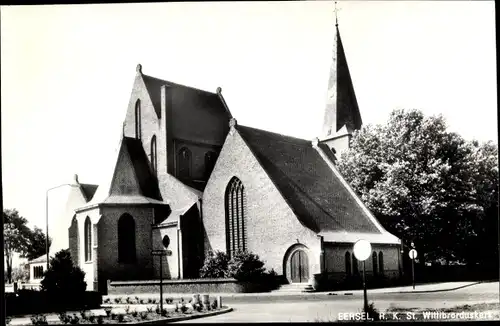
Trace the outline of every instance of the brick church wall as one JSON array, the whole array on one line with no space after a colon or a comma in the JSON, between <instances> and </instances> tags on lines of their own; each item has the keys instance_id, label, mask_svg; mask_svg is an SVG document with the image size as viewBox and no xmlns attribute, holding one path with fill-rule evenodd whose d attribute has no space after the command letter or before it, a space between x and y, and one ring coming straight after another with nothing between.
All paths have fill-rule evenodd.
<instances>
[{"instance_id":1,"label":"brick church wall","mask_svg":"<svg viewBox=\"0 0 500 326\"><path fill-rule=\"evenodd\" d=\"M230 179L234 176L238 177L243 183L247 200L247 218L248 250L259 255L266 263L265 268L273 269L279 274L283 275L284 271L283 263L286 251L298 242L308 247L310 252L310 274L319 273L320 265L320 254L321 246L319 237L313 232L302 226L282 196L238 133L229 134L204 192L203 201L203 221L206 233L205 240L205 250L217 250L226 251L225 216L224 194Z\"/></svg>"},{"instance_id":2,"label":"brick church wall","mask_svg":"<svg viewBox=\"0 0 500 326\"><path fill-rule=\"evenodd\" d=\"M325 271L329 274L329 278L336 279L342 279L346 274L345 253L349 252L353 258L353 248L354 244L344 243L324 243L325 261ZM372 244L372 252L377 251L377 260L380 250L383 254L384 276L390 278L398 278L400 269L399 245L392 245ZM365 263L367 275L373 275L373 266L372 257L370 256ZM362 262L358 262L358 270L362 272ZM353 260L351 257L351 271L353 271Z\"/></svg>"}]
</instances>

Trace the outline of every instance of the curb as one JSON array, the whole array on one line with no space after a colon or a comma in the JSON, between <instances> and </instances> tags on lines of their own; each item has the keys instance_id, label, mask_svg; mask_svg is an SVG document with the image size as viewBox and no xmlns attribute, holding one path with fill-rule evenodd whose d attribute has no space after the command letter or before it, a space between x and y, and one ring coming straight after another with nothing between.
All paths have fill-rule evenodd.
<instances>
[{"instance_id":1,"label":"curb","mask_svg":"<svg viewBox=\"0 0 500 326\"><path fill-rule=\"evenodd\" d=\"M155 320L147 321L142 321L134 322L134 324L147 325L162 325L166 323L168 323L188 320L201 318L214 316L230 312L234 309L230 307L226 308L218 311L210 312L203 314L189 315L170 318L164 318Z\"/></svg>"},{"instance_id":2,"label":"curb","mask_svg":"<svg viewBox=\"0 0 500 326\"><path fill-rule=\"evenodd\" d=\"M481 282L477 282L470 284L464 285L459 287L447 289L430 290L424 291L406 291L394 292L397 293L401 293L405 294L410 293L428 293L443 292L456 290L468 287L479 284L483 283L483 281L479 281Z\"/></svg>"}]
</instances>

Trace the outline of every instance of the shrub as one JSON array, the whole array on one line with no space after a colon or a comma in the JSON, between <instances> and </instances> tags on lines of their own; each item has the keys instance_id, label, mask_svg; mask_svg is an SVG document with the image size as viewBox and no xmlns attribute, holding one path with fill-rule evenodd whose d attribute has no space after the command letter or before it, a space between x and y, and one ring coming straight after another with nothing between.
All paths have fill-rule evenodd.
<instances>
[{"instance_id":1,"label":"shrub","mask_svg":"<svg viewBox=\"0 0 500 326\"><path fill-rule=\"evenodd\" d=\"M265 271L264 266L264 262L260 260L259 256L255 254L247 252L238 252L233 256L229 262L228 267L228 276L236 279L239 281L244 281L249 282L262 280L262 275L263 277Z\"/></svg>"},{"instance_id":2,"label":"shrub","mask_svg":"<svg viewBox=\"0 0 500 326\"><path fill-rule=\"evenodd\" d=\"M87 320L92 323L94 323L95 319L95 316L91 314L91 315L88 316Z\"/></svg>"},{"instance_id":3,"label":"shrub","mask_svg":"<svg viewBox=\"0 0 500 326\"><path fill-rule=\"evenodd\" d=\"M80 319L78 317L75 313L71 318L70 321L71 324L78 324Z\"/></svg>"},{"instance_id":4,"label":"shrub","mask_svg":"<svg viewBox=\"0 0 500 326\"><path fill-rule=\"evenodd\" d=\"M153 312L153 308L151 307L147 307L147 311L148 313L152 313Z\"/></svg>"},{"instance_id":5,"label":"shrub","mask_svg":"<svg viewBox=\"0 0 500 326\"><path fill-rule=\"evenodd\" d=\"M10 317L6 317L5 321L7 326L8 325L9 325L12 319Z\"/></svg>"},{"instance_id":6,"label":"shrub","mask_svg":"<svg viewBox=\"0 0 500 326\"><path fill-rule=\"evenodd\" d=\"M48 325L48 323L45 315L35 315L31 317L31 321L33 325Z\"/></svg>"},{"instance_id":7,"label":"shrub","mask_svg":"<svg viewBox=\"0 0 500 326\"><path fill-rule=\"evenodd\" d=\"M87 284L84 280L85 274L79 267L73 264L69 250L65 249L60 251L55 254L55 257L50 260L50 268L44 273L44 277L41 282L41 290L50 294L53 299L65 301L75 298L82 298L85 292Z\"/></svg>"},{"instance_id":8,"label":"shrub","mask_svg":"<svg viewBox=\"0 0 500 326\"><path fill-rule=\"evenodd\" d=\"M71 319L71 318L66 312L62 312L58 314L59 320L64 324L66 324L70 323Z\"/></svg>"},{"instance_id":9,"label":"shrub","mask_svg":"<svg viewBox=\"0 0 500 326\"><path fill-rule=\"evenodd\" d=\"M173 300L175 299L171 298L167 298L166 301L167 304L169 304L173 303Z\"/></svg>"},{"instance_id":10,"label":"shrub","mask_svg":"<svg viewBox=\"0 0 500 326\"><path fill-rule=\"evenodd\" d=\"M83 311L80 311L81 319L83 320L87 320L88 318L88 317L85 310L81 310Z\"/></svg>"},{"instance_id":11,"label":"shrub","mask_svg":"<svg viewBox=\"0 0 500 326\"><path fill-rule=\"evenodd\" d=\"M373 302L368 305L367 309L363 308L364 312L367 314L367 318L370 318L374 320L375 321L379 321L380 319L379 311L374 307L374 303Z\"/></svg>"},{"instance_id":12,"label":"shrub","mask_svg":"<svg viewBox=\"0 0 500 326\"><path fill-rule=\"evenodd\" d=\"M160 307L161 306L157 305L155 311L156 313L160 315L161 314Z\"/></svg>"},{"instance_id":13,"label":"shrub","mask_svg":"<svg viewBox=\"0 0 500 326\"><path fill-rule=\"evenodd\" d=\"M131 298L129 297L126 298L126 303L129 304L133 303L132 302Z\"/></svg>"},{"instance_id":14,"label":"shrub","mask_svg":"<svg viewBox=\"0 0 500 326\"><path fill-rule=\"evenodd\" d=\"M117 304L119 304L121 300L121 299L117 297L117 298L114 299L114 302Z\"/></svg>"},{"instance_id":15,"label":"shrub","mask_svg":"<svg viewBox=\"0 0 500 326\"><path fill-rule=\"evenodd\" d=\"M126 306L125 309L126 314L129 314L130 310L130 306Z\"/></svg>"},{"instance_id":16,"label":"shrub","mask_svg":"<svg viewBox=\"0 0 500 326\"><path fill-rule=\"evenodd\" d=\"M224 252L218 251L209 251L202 267L200 270L200 277L205 278L223 278L228 277L228 269L229 259L228 255Z\"/></svg>"},{"instance_id":17,"label":"shrub","mask_svg":"<svg viewBox=\"0 0 500 326\"><path fill-rule=\"evenodd\" d=\"M117 317L118 322L122 323L123 321L124 323L124 315L121 314L117 316L118 318Z\"/></svg>"},{"instance_id":18,"label":"shrub","mask_svg":"<svg viewBox=\"0 0 500 326\"><path fill-rule=\"evenodd\" d=\"M214 299L211 306L212 310L216 310L218 308L218 304L216 299Z\"/></svg>"},{"instance_id":19,"label":"shrub","mask_svg":"<svg viewBox=\"0 0 500 326\"><path fill-rule=\"evenodd\" d=\"M113 308L108 307L104 309L106 313L107 317L110 317L112 309Z\"/></svg>"},{"instance_id":20,"label":"shrub","mask_svg":"<svg viewBox=\"0 0 500 326\"><path fill-rule=\"evenodd\" d=\"M139 311L136 310L132 311L131 315L134 317L137 317L138 316L138 312Z\"/></svg>"},{"instance_id":21,"label":"shrub","mask_svg":"<svg viewBox=\"0 0 500 326\"><path fill-rule=\"evenodd\" d=\"M103 316L98 316L97 319L97 324L101 325L105 323L104 322Z\"/></svg>"},{"instance_id":22,"label":"shrub","mask_svg":"<svg viewBox=\"0 0 500 326\"><path fill-rule=\"evenodd\" d=\"M166 309L163 309L161 313L162 318L163 317L167 317L168 315L168 313Z\"/></svg>"},{"instance_id":23,"label":"shrub","mask_svg":"<svg viewBox=\"0 0 500 326\"><path fill-rule=\"evenodd\" d=\"M188 310L188 308L183 302L180 307L180 309L182 313L186 313Z\"/></svg>"},{"instance_id":24,"label":"shrub","mask_svg":"<svg viewBox=\"0 0 500 326\"><path fill-rule=\"evenodd\" d=\"M202 310L203 309L201 304L197 303L193 305L193 309L196 311L201 312Z\"/></svg>"},{"instance_id":25,"label":"shrub","mask_svg":"<svg viewBox=\"0 0 500 326\"><path fill-rule=\"evenodd\" d=\"M141 312L140 314L140 318L143 320L147 320L148 316L148 313L146 312Z\"/></svg>"},{"instance_id":26,"label":"shrub","mask_svg":"<svg viewBox=\"0 0 500 326\"><path fill-rule=\"evenodd\" d=\"M141 304L145 304L147 302L143 299L139 299L141 300L139 301Z\"/></svg>"}]
</instances>

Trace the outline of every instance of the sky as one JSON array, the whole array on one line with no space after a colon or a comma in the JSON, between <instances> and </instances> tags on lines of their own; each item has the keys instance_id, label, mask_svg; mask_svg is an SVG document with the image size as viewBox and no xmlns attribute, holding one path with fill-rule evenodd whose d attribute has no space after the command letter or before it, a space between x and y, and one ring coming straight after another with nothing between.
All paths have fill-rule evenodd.
<instances>
[{"instance_id":1,"label":"sky","mask_svg":"<svg viewBox=\"0 0 500 326\"><path fill-rule=\"evenodd\" d=\"M235 2L18 6L1 6L1 78L2 180L4 208L15 208L34 225L45 229L45 195L47 189L72 180L74 174L78 174L80 182L98 184L113 164L138 63L142 64L144 74L214 92L219 85L233 115L240 124L311 140L321 132L332 51L335 18L333 1L308 1L304 2ZM364 124L384 123L395 108L419 109L428 115L444 114L451 131L459 132L465 139L497 142L497 95L494 1L341 1L337 4L339 27L361 114ZM49 197L49 207L57 206L57 195L55 190Z\"/></svg>"}]
</instances>

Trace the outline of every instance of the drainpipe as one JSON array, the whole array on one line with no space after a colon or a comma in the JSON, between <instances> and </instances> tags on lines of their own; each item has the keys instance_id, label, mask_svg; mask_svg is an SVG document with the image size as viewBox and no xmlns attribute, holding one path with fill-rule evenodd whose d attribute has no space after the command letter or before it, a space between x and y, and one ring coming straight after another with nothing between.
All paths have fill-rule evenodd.
<instances>
[{"instance_id":1,"label":"drainpipe","mask_svg":"<svg viewBox=\"0 0 500 326\"><path fill-rule=\"evenodd\" d=\"M177 247L178 265L178 279L181 279L181 259L180 254L181 256L180 249L180 226L178 226L177 231Z\"/></svg>"}]
</instances>

